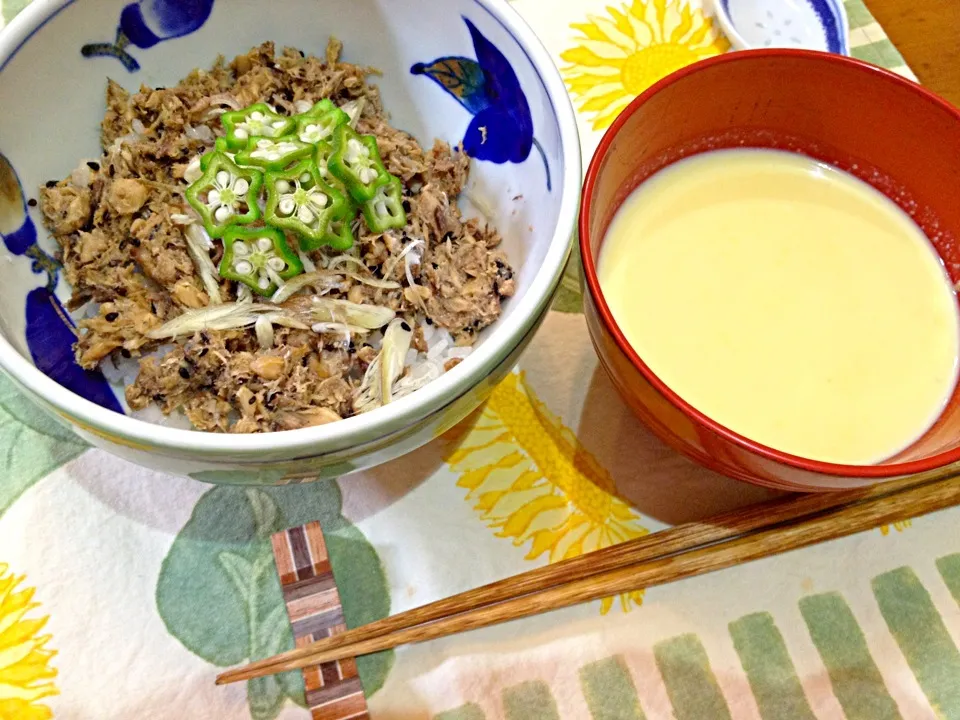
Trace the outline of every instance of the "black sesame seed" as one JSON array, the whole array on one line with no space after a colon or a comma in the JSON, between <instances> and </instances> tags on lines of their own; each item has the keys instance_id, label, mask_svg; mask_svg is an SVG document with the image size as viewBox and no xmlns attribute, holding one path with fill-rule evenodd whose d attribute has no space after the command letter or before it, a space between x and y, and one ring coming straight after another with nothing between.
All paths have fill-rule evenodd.
<instances>
[{"instance_id":1,"label":"black sesame seed","mask_svg":"<svg viewBox=\"0 0 960 720\"><path fill-rule=\"evenodd\" d=\"M100 169L100 164L94 161L89 161L86 163L89 168L94 171L99 171Z\"/></svg>"},{"instance_id":2,"label":"black sesame seed","mask_svg":"<svg viewBox=\"0 0 960 720\"><path fill-rule=\"evenodd\" d=\"M208 352L208 348L204 347L205 348L202 348L198 354L198 358L203 358Z\"/></svg>"},{"instance_id":3,"label":"black sesame seed","mask_svg":"<svg viewBox=\"0 0 960 720\"><path fill-rule=\"evenodd\" d=\"M410 201L404 200L402 204L403 208L406 213L410 213L411 211L411 205Z\"/></svg>"},{"instance_id":4,"label":"black sesame seed","mask_svg":"<svg viewBox=\"0 0 960 720\"><path fill-rule=\"evenodd\" d=\"M431 265L434 270L436 270L440 267L439 266L436 262L432 262Z\"/></svg>"},{"instance_id":5,"label":"black sesame seed","mask_svg":"<svg viewBox=\"0 0 960 720\"><path fill-rule=\"evenodd\" d=\"M125 348L121 348L120 353L122 357L126 359L130 359L132 356L131 352L127 349Z\"/></svg>"},{"instance_id":6,"label":"black sesame seed","mask_svg":"<svg viewBox=\"0 0 960 720\"><path fill-rule=\"evenodd\" d=\"M129 243L135 247L140 247L141 243L141 241L137 238L130 238Z\"/></svg>"},{"instance_id":7,"label":"black sesame seed","mask_svg":"<svg viewBox=\"0 0 960 720\"><path fill-rule=\"evenodd\" d=\"M495 262L496 266L498 270L502 270L505 266L503 262L501 260L497 259Z\"/></svg>"},{"instance_id":8,"label":"black sesame seed","mask_svg":"<svg viewBox=\"0 0 960 720\"><path fill-rule=\"evenodd\" d=\"M151 310L152 314L157 315L157 309L155 303L151 302Z\"/></svg>"},{"instance_id":9,"label":"black sesame seed","mask_svg":"<svg viewBox=\"0 0 960 720\"><path fill-rule=\"evenodd\" d=\"M56 187L58 183L57 182L56 180L50 180L45 183L46 188L52 188Z\"/></svg>"},{"instance_id":10,"label":"black sesame seed","mask_svg":"<svg viewBox=\"0 0 960 720\"><path fill-rule=\"evenodd\" d=\"M248 401L248 405L252 405L256 403L256 398L255 396L251 396Z\"/></svg>"},{"instance_id":11,"label":"black sesame seed","mask_svg":"<svg viewBox=\"0 0 960 720\"><path fill-rule=\"evenodd\" d=\"M432 326L433 324L433 322L431 318L427 317L425 320L427 324Z\"/></svg>"},{"instance_id":12,"label":"black sesame seed","mask_svg":"<svg viewBox=\"0 0 960 720\"><path fill-rule=\"evenodd\" d=\"M36 207L38 204L37 200L31 197L28 201L28 206L32 207Z\"/></svg>"},{"instance_id":13,"label":"black sesame seed","mask_svg":"<svg viewBox=\"0 0 960 720\"><path fill-rule=\"evenodd\" d=\"M405 332L409 332L411 331L411 327L410 326L407 322L403 321L402 323L401 321L401 327Z\"/></svg>"},{"instance_id":14,"label":"black sesame seed","mask_svg":"<svg viewBox=\"0 0 960 720\"><path fill-rule=\"evenodd\" d=\"M190 379L190 372L187 367L181 366L179 369L179 374L181 378L186 379Z\"/></svg>"},{"instance_id":15,"label":"black sesame seed","mask_svg":"<svg viewBox=\"0 0 960 720\"><path fill-rule=\"evenodd\" d=\"M104 318L107 322L112 322L116 321L119 317L119 312L110 312L105 315Z\"/></svg>"}]
</instances>

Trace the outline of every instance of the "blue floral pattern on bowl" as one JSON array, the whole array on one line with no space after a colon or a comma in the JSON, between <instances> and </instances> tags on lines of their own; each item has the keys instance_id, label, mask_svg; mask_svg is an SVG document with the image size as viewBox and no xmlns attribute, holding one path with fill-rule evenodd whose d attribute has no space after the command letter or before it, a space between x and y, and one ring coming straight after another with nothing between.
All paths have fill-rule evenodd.
<instances>
[{"instance_id":1,"label":"blue floral pattern on bowl","mask_svg":"<svg viewBox=\"0 0 960 720\"><path fill-rule=\"evenodd\" d=\"M84 370L76 363L73 349L76 333L73 323L55 294L60 266L58 262L38 246L36 225L29 216L21 184L15 171L5 156L0 152L0 237L9 252L16 256L25 256L32 259L31 269L37 275L46 275L46 284L28 292L25 305L25 333L27 346L36 367L65 388L101 406L123 414L121 406L102 373Z\"/></svg>"},{"instance_id":2,"label":"blue floral pattern on bowl","mask_svg":"<svg viewBox=\"0 0 960 720\"><path fill-rule=\"evenodd\" d=\"M472 39L477 59L455 56L441 57L429 63L416 63L411 68L411 74L428 76L460 103L473 117L463 138L464 149L470 157L499 164L525 162L534 147L538 150L545 166L547 189L551 189L550 169L544 150L535 137L530 107L513 67L497 47L484 36L468 18L463 17Z\"/></svg>"},{"instance_id":3,"label":"blue floral pattern on bowl","mask_svg":"<svg viewBox=\"0 0 960 720\"><path fill-rule=\"evenodd\" d=\"M733 44L740 49L768 47L797 47L831 52L838 54L849 55L849 43L846 16L841 0L793 0L789 2L770 3L759 0L714 0L715 9L721 25Z\"/></svg>"},{"instance_id":4,"label":"blue floral pattern on bowl","mask_svg":"<svg viewBox=\"0 0 960 720\"><path fill-rule=\"evenodd\" d=\"M211 14L214 0L139 0L125 6L122 11L113 43L91 43L83 46L81 52L84 57L96 57L107 56L117 58L131 73L141 69L138 61L125 50L130 45L144 49L150 48L163 41L187 35L201 28Z\"/></svg>"}]
</instances>

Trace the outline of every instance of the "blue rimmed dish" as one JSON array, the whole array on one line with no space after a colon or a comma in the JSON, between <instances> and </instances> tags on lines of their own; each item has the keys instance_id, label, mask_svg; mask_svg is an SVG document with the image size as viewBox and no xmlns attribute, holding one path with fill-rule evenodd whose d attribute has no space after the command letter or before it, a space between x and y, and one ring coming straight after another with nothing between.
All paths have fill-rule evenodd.
<instances>
[{"instance_id":1,"label":"blue rimmed dish","mask_svg":"<svg viewBox=\"0 0 960 720\"><path fill-rule=\"evenodd\" d=\"M849 27L846 13L842 0L780 0L773 2L766 0L713 0L714 11L725 34L736 49L793 48L823 51L843 55L849 55Z\"/></svg>"}]
</instances>

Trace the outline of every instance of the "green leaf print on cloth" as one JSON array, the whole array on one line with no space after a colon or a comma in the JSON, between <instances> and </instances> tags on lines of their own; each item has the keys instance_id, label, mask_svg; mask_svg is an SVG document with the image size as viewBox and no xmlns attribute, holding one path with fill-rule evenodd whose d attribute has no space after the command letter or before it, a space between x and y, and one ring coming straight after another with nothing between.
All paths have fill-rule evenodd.
<instances>
[{"instance_id":1,"label":"green leaf print on cloth","mask_svg":"<svg viewBox=\"0 0 960 720\"><path fill-rule=\"evenodd\" d=\"M271 534L315 520L321 523L342 600L347 625L353 626L366 623L389 615L390 603L386 579L377 553L358 529L341 515L342 497L335 480L310 484L260 488L223 485L209 490L198 502L191 517L179 533L161 567L156 592L158 611L169 631L190 651L216 666L228 666L266 657L294 647L270 543ZM248 699L253 720L273 720L288 697L303 706L304 692L301 673L296 671L248 682ZM358 668L367 696L380 689L393 662L393 651L357 659Z\"/></svg>"},{"instance_id":2,"label":"green leaf print on cloth","mask_svg":"<svg viewBox=\"0 0 960 720\"><path fill-rule=\"evenodd\" d=\"M552 310L567 313L583 313L581 282L581 265L579 249L579 239L575 233L573 240L573 249L567 263L552 305Z\"/></svg>"},{"instance_id":3,"label":"green leaf print on cloth","mask_svg":"<svg viewBox=\"0 0 960 720\"><path fill-rule=\"evenodd\" d=\"M0 516L28 488L54 470L84 452L88 446L68 429L49 416L27 397L21 393L9 378L0 373L0 478Z\"/></svg>"},{"instance_id":4,"label":"green leaf print on cloth","mask_svg":"<svg viewBox=\"0 0 960 720\"><path fill-rule=\"evenodd\" d=\"M32 1L30 0L0 0L0 9L2 9L2 16L5 22L8 23L23 9Z\"/></svg>"}]
</instances>

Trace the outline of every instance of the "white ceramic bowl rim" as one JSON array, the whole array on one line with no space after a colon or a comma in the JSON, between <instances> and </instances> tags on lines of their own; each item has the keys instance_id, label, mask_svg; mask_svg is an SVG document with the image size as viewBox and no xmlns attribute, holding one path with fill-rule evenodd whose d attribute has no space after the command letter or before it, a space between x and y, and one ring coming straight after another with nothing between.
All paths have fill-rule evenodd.
<instances>
[{"instance_id":1,"label":"white ceramic bowl rim","mask_svg":"<svg viewBox=\"0 0 960 720\"><path fill-rule=\"evenodd\" d=\"M477 384L520 343L552 297L568 258L577 214L582 176L580 143L572 104L556 66L537 36L506 0L474 0L518 42L546 90L558 126L563 168L562 196L555 231L540 267L523 296L510 301L516 304L509 316L501 318L490 336L459 365L416 392L368 414L359 415L324 426L271 433L235 435L177 429L151 423L109 411L67 390L32 365L4 337L0 336L0 366L20 384L67 415L104 432L146 445L166 449L234 456L237 461L255 462L259 453L280 451L314 453L349 447L355 437L361 442L379 439L412 424L448 405ZM0 32L0 70L43 25L76 0L35 0Z\"/></svg>"}]
</instances>

